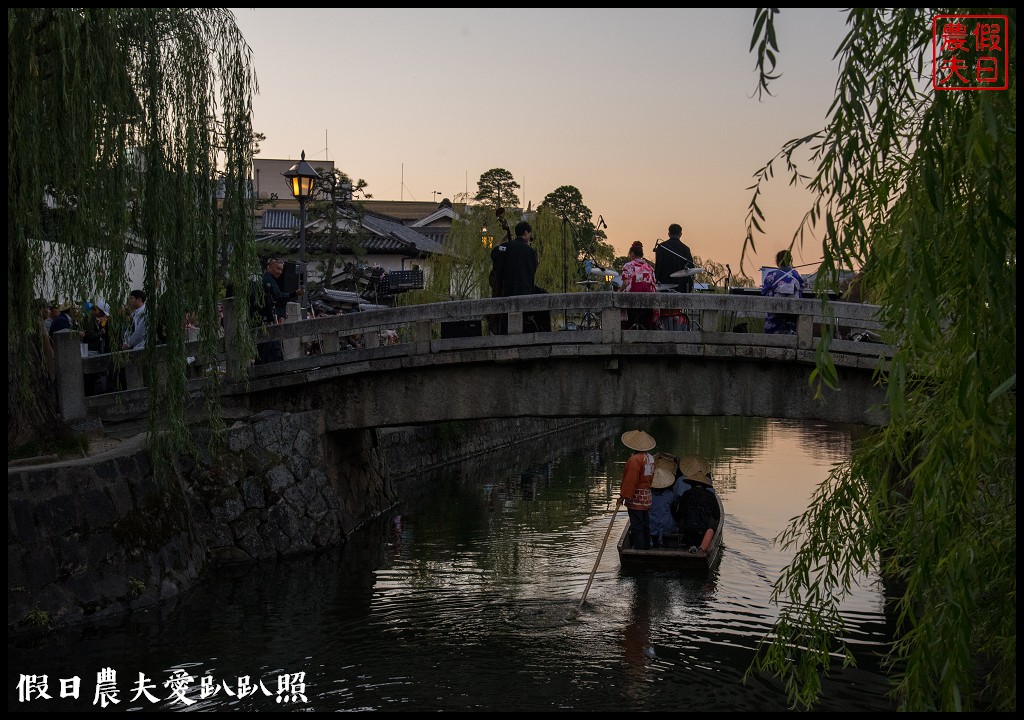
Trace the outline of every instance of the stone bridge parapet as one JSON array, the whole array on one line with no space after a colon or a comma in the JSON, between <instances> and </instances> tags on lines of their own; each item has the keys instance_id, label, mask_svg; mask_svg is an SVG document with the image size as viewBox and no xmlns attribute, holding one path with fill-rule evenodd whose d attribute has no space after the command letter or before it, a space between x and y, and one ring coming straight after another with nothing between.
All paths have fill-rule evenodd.
<instances>
[{"instance_id":1,"label":"stone bridge parapet","mask_svg":"<svg viewBox=\"0 0 1024 720\"><path fill-rule=\"evenodd\" d=\"M217 377L224 402L256 408L326 409L329 429L352 429L495 417L570 417L665 414L741 414L884 424L883 389L874 373L884 370L892 349L882 343L851 340L880 331L876 306L821 300L710 294L596 292L555 294L437 303L316 318L259 330L267 339L280 341L286 351L283 362L249 366L244 377ZM80 384L69 380L61 386L61 403L67 417L111 418L144 412L149 397L144 387L86 398ZM687 331L622 329L620 322L624 310L640 308L680 309L692 320ZM57 338L61 377L75 378L110 366L111 356L81 358L76 340ZM820 392L808 385L824 330L840 387ZM757 326L767 311L798 315L796 336L736 331L741 326ZM200 366L230 368L234 349L221 341L218 356L196 360ZM536 332L527 321L534 313L547 313L553 330ZM490 334L487 324L498 316L506 317L507 334ZM225 337L232 337L234 311L230 300L225 303ZM192 378L189 391L198 398L211 378ZM596 327L576 329L582 316ZM301 349L316 346L316 354L305 354ZM143 359L130 354L129 367ZM199 352L198 342L188 352Z\"/></svg>"}]
</instances>

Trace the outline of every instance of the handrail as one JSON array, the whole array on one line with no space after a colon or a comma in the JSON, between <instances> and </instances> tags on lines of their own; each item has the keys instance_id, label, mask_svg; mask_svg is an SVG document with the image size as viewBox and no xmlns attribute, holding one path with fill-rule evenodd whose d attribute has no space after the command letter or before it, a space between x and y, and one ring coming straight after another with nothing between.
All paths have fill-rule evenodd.
<instances>
[{"instance_id":1,"label":"handrail","mask_svg":"<svg viewBox=\"0 0 1024 720\"><path fill-rule=\"evenodd\" d=\"M592 292L588 293L556 293L456 301L373 310L289 322L258 329L258 342L278 340L290 349L283 362L249 368L249 377L257 378L314 366L362 362L370 358L531 345L635 346L639 344L735 347L762 348L788 348L794 351L810 351L816 343L815 328L832 322L849 330L879 331L879 306L813 299L714 294ZM107 395L84 398L83 373L101 372L113 366L113 355L81 357L77 334L58 332L55 337L61 406L66 418L86 417L88 409L112 404ZM622 330L618 320L623 310L624 309L678 309L699 320L700 331ZM482 321L496 314L509 315L508 334L440 339L439 328L446 322ZM798 315L797 336L732 331L738 322L751 317L763 318L766 312ZM874 343L859 343L833 339L831 351L874 361L891 356L891 347ZM556 329L561 318L590 312L602 318L603 329L566 331ZM523 322L525 314L549 311L555 326L551 332L529 332ZM222 363L232 352L227 331L217 344L217 356L197 359L203 365ZM318 337L323 354L312 359L303 356L301 341ZM399 347L382 347L381 330L395 330ZM121 354L128 368L137 368L144 356L140 351ZM233 326L234 301L224 300L225 328ZM140 381L130 378L128 394L141 400ZM350 344L340 339L362 336L362 346L354 352ZM185 344L190 355L200 354L200 340ZM204 379L196 378L190 383L195 393L200 392ZM158 361L166 352L157 347ZM125 392L108 394L129 397Z\"/></svg>"}]
</instances>

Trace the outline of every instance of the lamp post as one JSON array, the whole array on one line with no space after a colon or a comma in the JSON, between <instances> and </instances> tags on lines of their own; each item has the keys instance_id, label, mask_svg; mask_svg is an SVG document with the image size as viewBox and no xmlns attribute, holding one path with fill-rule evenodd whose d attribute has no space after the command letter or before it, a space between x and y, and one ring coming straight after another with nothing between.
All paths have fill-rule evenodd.
<instances>
[{"instance_id":1,"label":"lamp post","mask_svg":"<svg viewBox=\"0 0 1024 720\"><path fill-rule=\"evenodd\" d=\"M300 208L300 231L299 235L300 247L300 282L304 289L306 278L305 245L306 202L313 194L314 184L320 177L316 170L305 160L305 154L302 150L300 161L282 174L288 180L292 194L298 200ZM301 303L301 318L305 319L307 304L305 292L303 292Z\"/></svg>"}]
</instances>

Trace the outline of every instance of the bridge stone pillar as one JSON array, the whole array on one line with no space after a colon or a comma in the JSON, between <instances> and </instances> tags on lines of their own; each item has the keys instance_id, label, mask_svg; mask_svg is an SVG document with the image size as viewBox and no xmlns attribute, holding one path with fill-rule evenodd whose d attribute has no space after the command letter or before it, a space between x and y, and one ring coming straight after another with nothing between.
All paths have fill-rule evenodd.
<instances>
[{"instance_id":1,"label":"bridge stone pillar","mask_svg":"<svg viewBox=\"0 0 1024 720\"><path fill-rule=\"evenodd\" d=\"M282 340L282 352L284 360L296 359L302 356L303 344L303 338L299 337L295 337ZM295 322L301 319L301 307L299 303L293 302L287 303L287 317L286 322Z\"/></svg>"},{"instance_id":2,"label":"bridge stone pillar","mask_svg":"<svg viewBox=\"0 0 1024 720\"><path fill-rule=\"evenodd\" d=\"M321 351L324 354L333 354L338 352L340 348L340 343L339 334L336 330L332 332L320 333L318 335Z\"/></svg>"},{"instance_id":3,"label":"bridge stone pillar","mask_svg":"<svg viewBox=\"0 0 1024 720\"><path fill-rule=\"evenodd\" d=\"M700 326L704 331L708 331L715 332L720 330L719 325L719 311L715 309L709 309L703 311L699 320Z\"/></svg>"},{"instance_id":4,"label":"bridge stone pillar","mask_svg":"<svg viewBox=\"0 0 1024 720\"><path fill-rule=\"evenodd\" d=\"M797 323L797 342L798 348L806 350L814 347L815 342L813 336L813 325L814 315L803 314L798 316Z\"/></svg>"},{"instance_id":5,"label":"bridge stone pillar","mask_svg":"<svg viewBox=\"0 0 1024 720\"><path fill-rule=\"evenodd\" d=\"M61 330L54 334L57 376L56 377L59 402L61 413L66 421L80 419L86 417L85 395L83 376L82 345L78 332L73 330Z\"/></svg>"},{"instance_id":6,"label":"bridge stone pillar","mask_svg":"<svg viewBox=\"0 0 1024 720\"><path fill-rule=\"evenodd\" d=\"M416 322L415 331L415 350L416 354L429 354L430 350L430 344L432 337L432 324L430 320L422 320Z\"/></svg>"},{"instance_id":7,"label":"bridge stone pillar","mask_svg":"<svg viewBox=\"0 0 1024 720\"><path fill-rule=\"evenodd\" d=\"M603 343L620 343L622 339L621 320L621 309L614 307L602 309L602 318L601 322L602 340Z\"/></svg>"},{"instance_id":8,"label":"bridge stone pillar","mask_svg":"<svg viewBox=\"0 0 1024 720\"><path fill-rule=\"evenodd\" d=\"M243 380L247 368L240 366L237 347L235 343L237 328L237 320L235 299L230 297L222 300L225 358L226 379L233 382Z\"/></svg>"},{"instance_id":9,"label":"bridge stone pillar","mask_svg":"<svg viewBox=\"0 0 1024 720\"><path fill-rule=\"evenodd\" d=\"M125 383L127 389L136 389L144 386L142 370L141 366L136 362L129 360L129 364L125 368ZM130 351L138 354L141 351Z\"/></svg>"},{"instance_id":10,"label":"bridge stone pillar","mask_svg":"<svg viewBox=\"0 0 1024 720\"><path fill-rule=\"evenodd\" d=\"M523 312L510 312L507 317L507 335L523 334Z\"/></svg>"}]
</instances>

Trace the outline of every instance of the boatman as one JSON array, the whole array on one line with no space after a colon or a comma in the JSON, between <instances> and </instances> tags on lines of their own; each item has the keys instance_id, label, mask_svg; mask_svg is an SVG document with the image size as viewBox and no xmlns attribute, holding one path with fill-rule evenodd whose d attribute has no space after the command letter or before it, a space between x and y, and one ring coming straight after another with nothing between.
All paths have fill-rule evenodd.
<instances>
[{"instance_id":1,"label":"boatman","mask_svg":"<svg viewBox=\"0 0 1024 720\"><path fill-rule=\"evenodd\" d=\"M631 547L635 549L646 550L652 547L649 523L649 514L652 498L651 488L654 474L654 459L650 452L656 445L655 439L644 431L636 429L625 432L621 438L622 443L633 452L627 461L624 470L619 492L620 496L618 505L625 503L630 521L629 532Z\"/></svg>"}]
</instances>

